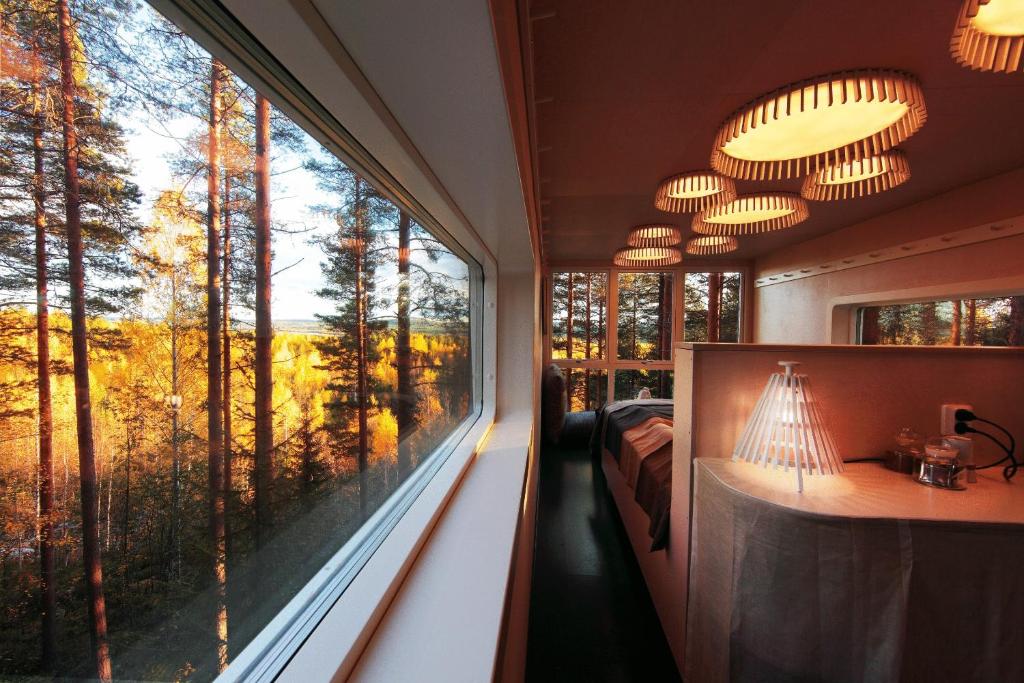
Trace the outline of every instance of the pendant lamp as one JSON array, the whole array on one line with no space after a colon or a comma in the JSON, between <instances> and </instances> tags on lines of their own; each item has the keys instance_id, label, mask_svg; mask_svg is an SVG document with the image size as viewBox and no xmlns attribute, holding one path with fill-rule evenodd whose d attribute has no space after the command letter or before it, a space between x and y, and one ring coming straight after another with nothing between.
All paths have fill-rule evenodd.
<instances>
[{"instance_id":1,"label":"pendant lamp","mask_svg":"<svg viewBox=\"0 0 1024 683\"><path fill-rule=\"evenodd\" d=\"M658 186L655 197L655 207L665 212L686 213L700 211L712 206L730 201L736 197L736 188L733 180L710 171L695 171L672 176L662 181Z\"/></svg>"},{"instance_id":2,"label":"pendant lamp","mask_svg":"<svg viewBox=\"0 0 1024 683\"><path fill-rule=\"evenodd\" d=\"M711 159L712 169L731 177L752 180L771 180L798 177L815 172L828 165L852 161L878 154L898 145L922 128L927 116L922 89L916 79L904 73L885 70L863 70L835 73L789 85L754 100L727 119L716 134Z\"/></svg>"},{"instance_id":3,"label":"pendant lamp","mask_svg":"<svg viewBox=\"0 0 1024 683\"><path fill-rule=\"evenodd\" d=\"M694 216L691 227L694 232L703 235L751 235L788 228L807 219L810 213L806 201L797 195L788 193L763 193L752 195L743 195L724 205L712 207Z\"/></svg>"},{"instance_id":4,"label":"pendant lamp","mask_svg":"<svg viewBox=\"0 0 1024 683\"><path fill-rule=\"evenodd\" d=\"M801 189L801 196L807 199L821 201L861 197L889 190L906 182L910 177L910 166L905 154L897 150L891 150L881 154L828 166L806 177Z\"/></svg>"},{"instance_id":5,"label":"pendant lamp","mask_svg":"<svg viewBox=\"0 0 1024 683\"><path fill-rule=\"evenodd\" d=\"M961 6L950 43L951 54L958 64L976 70L1009 73L1024 71L1024 0L964 0Z\"/></svg>"}]
</instances>

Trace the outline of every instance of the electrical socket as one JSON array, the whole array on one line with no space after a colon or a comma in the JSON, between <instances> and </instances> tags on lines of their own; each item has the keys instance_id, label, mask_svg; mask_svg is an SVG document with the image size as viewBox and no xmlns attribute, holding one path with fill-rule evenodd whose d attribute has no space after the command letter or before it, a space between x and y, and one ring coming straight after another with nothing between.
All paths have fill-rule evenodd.
<instances>
[{"instance_id":1,"label":"electrical socket","mask_svg":"<svg viewBox=\"0 0 1024 683\"><path fill-rule=\"evenodd\" d=\"M950 435L955 434L955 426L956 422L955 415L956 411L960 409L973 410L973 406L969 404L942 404L941 408L940 425L940 435Z\"/></svg>"}]
</instances>

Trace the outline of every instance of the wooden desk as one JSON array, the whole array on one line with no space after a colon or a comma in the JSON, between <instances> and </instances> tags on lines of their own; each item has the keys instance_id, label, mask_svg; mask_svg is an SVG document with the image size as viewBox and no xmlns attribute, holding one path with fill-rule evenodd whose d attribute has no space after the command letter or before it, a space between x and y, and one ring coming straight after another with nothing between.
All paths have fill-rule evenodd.
<instances>
[{"instance_id":1,"label":"wooden desk","mask_svg":"<svg viewBox=\"0 0 1024 683\"><path fill-rule=\"evenodd\" d=\"M1024 681L1024 480L1007 484L996 471L979 473L979 483L962 492L928 488L876 464L849 464L847 474L837 477L805 477L805 493L795 493L795 475L716 458L696 459L685 679L695 681L758 680L845 681Z\"/></svg>"}]
</instances>

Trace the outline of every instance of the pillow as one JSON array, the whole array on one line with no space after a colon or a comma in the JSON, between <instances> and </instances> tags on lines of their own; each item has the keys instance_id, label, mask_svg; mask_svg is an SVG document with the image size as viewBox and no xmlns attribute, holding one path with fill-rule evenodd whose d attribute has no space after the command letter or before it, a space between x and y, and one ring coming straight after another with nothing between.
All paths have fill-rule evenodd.
<instances>
[{"instance_id":1,"label":"pillow","mask_svg":"<svg viewBox=\"0 0 1024 683\"><path fill-rule=\"evenodd\" d=\"M557 444L560 438L565 419L567 398L565 378L561 369L556 364L551 364L545 369L542 381L542 433L546 441L552 444Z\"/></svg>"}]
</instances>

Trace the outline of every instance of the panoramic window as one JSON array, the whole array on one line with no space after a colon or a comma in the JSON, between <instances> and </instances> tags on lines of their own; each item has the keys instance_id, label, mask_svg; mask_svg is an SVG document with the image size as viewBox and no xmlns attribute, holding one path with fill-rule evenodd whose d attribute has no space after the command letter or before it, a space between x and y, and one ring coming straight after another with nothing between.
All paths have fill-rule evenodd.
<instances>
[{"instance_id":1,"label":"panoramic window","mask_svg":"<svg viewBox=\"0 0 1024 683\"><path fill-rule=\"evenodd\" d=\"M407 498L393 495L404 482L422 481L446 453L438 447L479 413L469 310L479 291L479 267L435 231L314 140L266 98L145 4L2 0L0 95L0 515L0 677L205 680L214 679L376 512ZM601 321L584 322L603 307L603 284L575 285L590 303L574 315L583 338L573 352L602 354Z\"/></svg>"},{"instance_id":2,"label":"panoramic window","mask_svg":"<svg viewBox=\"0 0 1024 683\"><path fill-rule=\"evenodd\" d=\"M618 358L624 360L670 360L672 343L672 273L654 272L630 272L618 274L617 329Z\"/></svg>"},{"instance_id":3,"label":"panoramic window","mask_svg":"<svg viewBox=\"0 0 1024 683\"><path fill-rule=\"evenodd\" d=\"M644 388L650 392L651 398L660 399L672 398L673 392L673 372L669 370L628 369L615 371L615 385L614 389L616 400L636 399Z\"/></svg>"},{"instance_id":4,"label":"panoramic window","mask_svg":"<svg viewBox=\"0 0 1024 683\"><path fill-rule=\"evenodd\" d=\"M858 344L946 346L1024 346L1024 295L994 298L932 301L882 306L861 307L858 312Z\"/></svg>"},{"instance_id":5,"label":"panoramic window","mask_svg":"<svg viewBox=\"0 0 1024 683\"><path fill-rule=\"evenodd\" d=\"M559 272L552 275L552 326L551 343L552 357L556 359L601 359L605 357L605 331L607 327L607 272Z\"/></svg>"},{"instance_id":6,"label":"panoramic window","mask_svg":"<svg viewBox=\"0 0 1024 683\"><path fill-rule=\"evenodd\" d=\"M684 290L685 308L684 331L683 337L685 342L738 342L740 338L740 308L742 275L735 272L686 272Z\"/></svg>"},{"instance_id":7,"label":"panoramic window","mask_svg":"<svg viewBox=\"0 0 1024 683\"><path fill-rule=\"evenodd\" d=\"M682 269L658 271L632 271L612 269L606 271L579 272L557 271L551 274L550 360L563 369L566 379L569 411L599 409L606 401L634 399L645 389L655 398L671 398L673 389L672 345L678 332L682 330L684 341L695 342L715 341L736 342L740 341L742 273L736 272L686 272ZM605 351L606 343L612 346L612 352Z\"/></svg>"}]
</instances>

